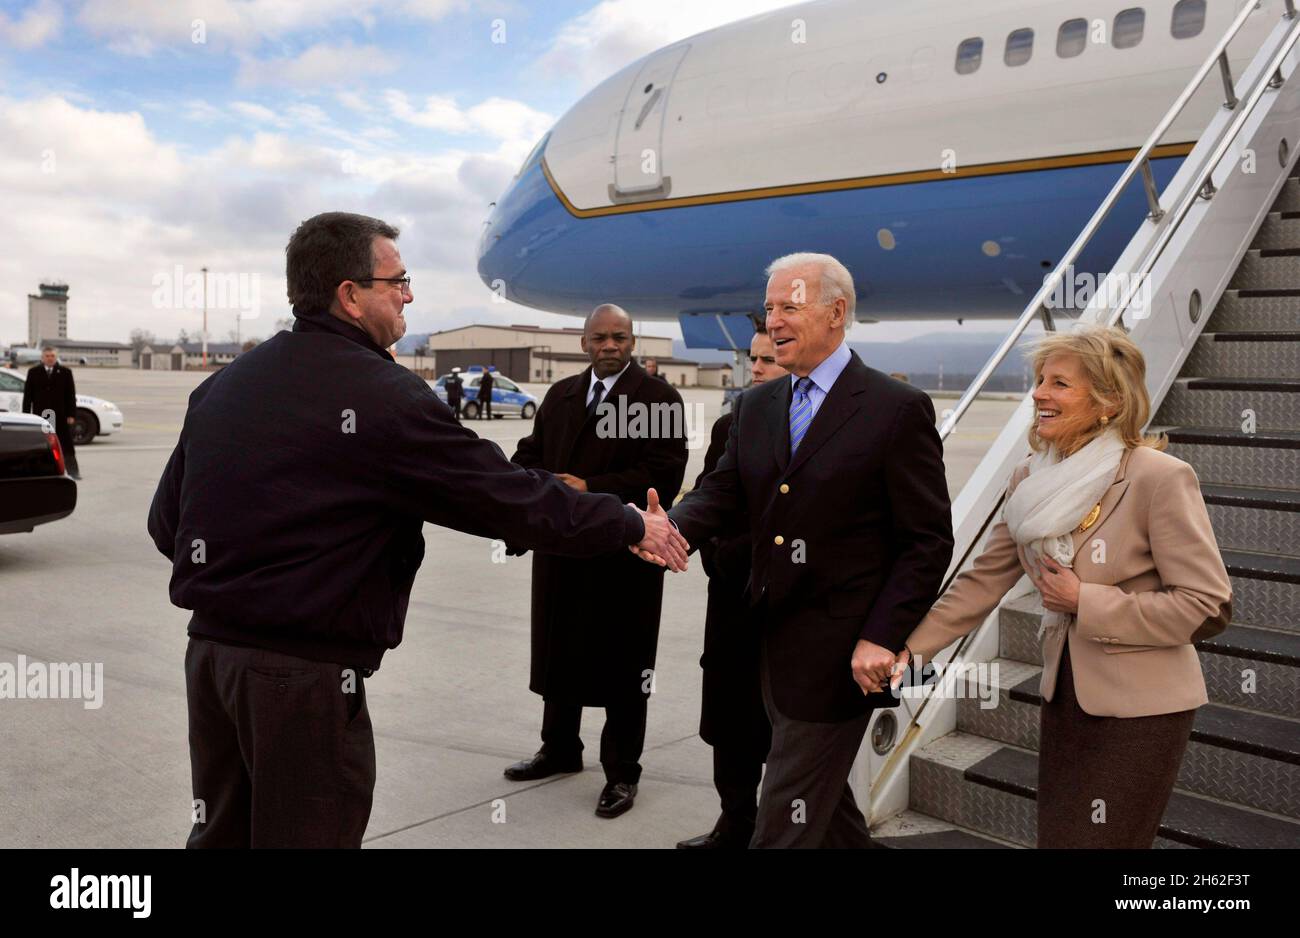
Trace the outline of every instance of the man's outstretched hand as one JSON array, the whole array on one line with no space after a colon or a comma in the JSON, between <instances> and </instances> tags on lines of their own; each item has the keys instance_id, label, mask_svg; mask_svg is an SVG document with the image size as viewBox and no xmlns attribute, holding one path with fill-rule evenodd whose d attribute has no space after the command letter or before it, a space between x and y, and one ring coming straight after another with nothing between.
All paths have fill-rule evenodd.
<instances>
[{"instance_id":1,"label":"man's outstretched hand","mask_svg":"<svg viewBox=\"0 0 1300 938\"><path fill-rule=\"evenodd\" d=\"M647 510L636 509L641 514L645 529L644 537L638 544L629 546L629 550L643 559L661 566L665 566L675 572L686 571L688 563L689 544L672 523L660 504L656 490L651 487L647 493Z\"/></svg>"}]
</instances>

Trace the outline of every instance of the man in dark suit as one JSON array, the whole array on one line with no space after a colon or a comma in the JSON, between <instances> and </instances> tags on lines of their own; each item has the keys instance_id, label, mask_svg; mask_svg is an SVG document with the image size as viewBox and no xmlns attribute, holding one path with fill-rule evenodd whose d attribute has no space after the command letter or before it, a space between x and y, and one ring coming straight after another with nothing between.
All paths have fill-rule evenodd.
<instances>
[{"instance_id":1,"label":"man in dark suit","mask_svg":"<svg viewBox=\"0 0 1300 938\"><path fill-rule=\"evenodd\" d=\"M747 520L753 544L749 596L762 630L762 690L773 730L753 847L868 846L870 834L847 781L874 707L898 706L887 687L895 656L935 598L951 556L953 540L941 445L929 396L868 367L848 348L844 332L854 312L855 292L850 274L834 257L796 253L770 265L765 308L778 363L792 375L750 390L737 399L727 449L714 470L669 513L689 542L699 544L741 518Z\"/></svg>"},{"instance_id":2,"label":"man in dark suit","mask_svg":"<svg viewBox=\"0 0 1300 938\"><path fill-rule=\"evenodd\" d=\"M479 404L479 418L491 419L492 394L494 383L494 379L491 370L485 369L480 380L477 396Z\"/></svg>"},{"instance_id":3,"label":"man in dark suit","mask_svg":"<svg viewBox=\"0 0 1300 938\"><path fill-rule=\"evenodd\" d=\"M463 381L461 377L459 367L453 367L450 375L445 383L445 390L447 397L447 404L459 424L460 418L460 412L463 389Z\"/></svg>"},{"instance_id":4,"label":"man in dark suit","mask_svg":"<svg viewBox=\"0 0 1300 938\"><path fill-rule=\"evenodd\" d=\"M749 608L747 593L752 547L747 519L737 519L731 530L700 543L699 552L709 581L704 643L700 736L713 750L713 781L721 801L722 813L710 832L678 843L680 849L747 848L755 830L758 788L771 739L771 727L763 705L760 676L760 634ZM760 322L749 346L753 387L789 374L775 360L773 344ZM730 411L715 421L702 472L695 482L696 489L716 467L726 447L735 412Z\"/></svg>"},{"instance_id":5,"label":"man in dark suit","mask_svg":"<svg viewBox=\"0 0 1300 938\"><path fill-rule=\"evenodd\" d=\"M47 416L59 439L68 473L74 479L81 479L76 459L72 431L75 423L76 398L75 383L71 369L58 362L56 350L47 344L42 350L42 362L28 370L23 396L23 412Z\"/></svg>"},{"instance_id":6,"label":"man in dark suit","mask_svg":"<svg viewBox=\"0 0 1300 938\"><path fill-rule=\"evenodd\" d=\"M509 766L504 773L510 780L530 780L582 769L580 726L583 707L605 707L606 716L599 756L607 779L595 813L612 818L631 808L637 789L659 628L663 573L624 551L583 561L537 554L533 560L531 690L544 698L541 748L534 757ZM665 383L649 379L632 358L635 341L631 317L618 306L601 305L588 316L580 344L592 362L589 368L550 387L536 415L532 434L520 441L512 461L526 468L547 470L578 491L612 493L623 501L647 505L649 488L670 503L681 487L687 459L685 417L679 392ZM681 419L660 421L656 416L675 412Z\"/></svg>"},{"instance_id":7,"label":"man in dark suit","mask_svg":"<svg viewBox=\"0 0 1300 938\"><path fill-rule=\"evenodd\" d=\"M158 549L173 562L169 597L192 613L185 664L195 819L190 847L359 847L371 811L376 756L363 683L401 640L412 583L424 556L425 521L527 548L589 558L613 552L622 560L633 541L661 542L682 569L686 552L667 535L667 521L647 517L614 496L581 494L547 474L513 466L496 445L459 426L426 381L396 363L387 349L405 333L404 306L413 299L392 226L369 216L327 212L302 222L287 247L287 284L296 322L211 376L192 392L180 439L163 472L149 512L148 529Z\"/></svg>"}]
</instances>

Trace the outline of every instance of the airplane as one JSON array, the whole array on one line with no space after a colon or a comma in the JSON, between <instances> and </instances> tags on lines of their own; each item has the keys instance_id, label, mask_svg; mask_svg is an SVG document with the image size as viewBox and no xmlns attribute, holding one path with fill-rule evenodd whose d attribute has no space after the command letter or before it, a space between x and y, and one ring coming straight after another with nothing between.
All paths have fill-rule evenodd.
<instances>
[{"instance_id":1,"label":"airplane","mask_svg":"<svg viewBox=\"0 0 1300 938\"><path fill-rule=\"evenodd\" d=\"M816 0L745 19L671 44L624 67L581 98L540 140L485 221L477 252L479 277L502 298L552 312L585 315L600 302L618 302L640 319L678 320L688 347L741 348L752 333L749 317L761 314L767 263L786 253L815 250L839 257L856 277L858 321L1008 318L1019 314L1239 11L1242 0L910 0L906 3ZM1214 109L1224 105L1215 82L1206 81L1155 151L1150 167L1159 188L1173 176ZM1149 209L1142 185L1133 184L1074 271L1094 276L1107 272ZM1238 76L1281 12L1283 0L1262 0L1227 56L1230 74Z\"/></svg>"}]
</instances>

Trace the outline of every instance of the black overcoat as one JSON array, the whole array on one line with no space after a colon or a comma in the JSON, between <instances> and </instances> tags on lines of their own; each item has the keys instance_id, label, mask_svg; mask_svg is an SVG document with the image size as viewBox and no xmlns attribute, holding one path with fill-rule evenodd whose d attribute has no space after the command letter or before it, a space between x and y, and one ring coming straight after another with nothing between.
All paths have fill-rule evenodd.
<instances>
[{"instance_id":1,"label":"black overcoat","mask_svg":"<svg viewBox=\"0 0 1300 938\"><path fill-rule=\"evenodd\" d=\"M745 750L761 761L771 746L771 727L762 701L760 679L761 632L758 619L749 608L747 588L750 571L751 543L747 519L737 517L724 532L699 544L699 554L709 579L703 655L700 661L703 672L700 735L707 744ZM714 469L725 450L734 415L728 412L714 423L703 469L695 484L696 488Z\"/></svg>"},{"instance_id":2,"label":"black overcoat","mask_svg":"<svg viewBox=\"0 0 1300 938\"><path fill-rule=\"evenodd\" d=\"M530 689L547 699L590 706L630 702L644 695L651 682L658 637L664 570L623 550L583 560L544 554L534 554L531 613L532 644ZM537 413L532 434L520 441L512 460L523 467L572 474L585 480L591 493L611 493L644 509L647 489L654 486L666 508L680 491L687 460L685 416L679 393L665 382L649 381L643 369L633 361L616 382L605 400L614 411L634 416L638 404L649 413L665 414L664 404L674 406L683 416L675 421L647 422L638 436L618 432L617 420L607 422L603 433L600 416L586 417L586 398L591 376L590 366L579 375L559 381L549 389ZM670 431L652 436L651 429ZM624 429L637 430L631 422Z\"/></svg>"},{"instance_id":3,"label":"black overcoat","mask_svg":"<svg viewBox=\"0 0 1300 938\"><path fill-rule=\"evenodd\" d=\"M67 417L75 416L76 406L76 391L72 371L65 366L56 362L50 375L46 375L44 363L38 364L28 371L23 394L23 412L41 415L47 410L52 410L56 416L55 425L56 431L65 424Z\"/></svg>"}]
</instances>

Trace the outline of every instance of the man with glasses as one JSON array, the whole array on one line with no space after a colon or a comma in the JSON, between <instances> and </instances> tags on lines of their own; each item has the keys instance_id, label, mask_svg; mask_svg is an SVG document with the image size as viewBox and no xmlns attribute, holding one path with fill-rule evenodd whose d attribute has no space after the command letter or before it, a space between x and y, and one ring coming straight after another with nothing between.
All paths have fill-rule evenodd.
<instances>
[{"instance_id":1,"label":"man with glasses","mask_svg":"<svg viewBox=\"0 0 1300 938\"><path fill-rule=\"evenodd\" d=\"M363 681L401 640L412 581L424 556L424 521L543 552L590 557L652 543L673 570L685 569L685 544L662 518L650 518L613 495L581 494L549 474L513 466L496 445L461 427L426 382L395 362L386 349L405 333L404 305L413 299L391 225L367 216L331 212L302 222L287 246L287 284L296 323L209 377L192 393L180 438L159 482L147 524L156 545L174 564L169 593L175 605L191 610L186 678L195 822L187 844L192 847L359 847L370 814L376 758Z\"/></svg>"}]
</instances>

